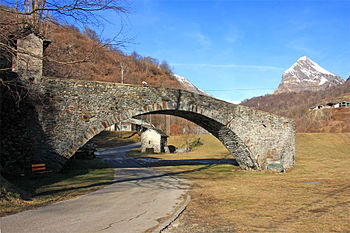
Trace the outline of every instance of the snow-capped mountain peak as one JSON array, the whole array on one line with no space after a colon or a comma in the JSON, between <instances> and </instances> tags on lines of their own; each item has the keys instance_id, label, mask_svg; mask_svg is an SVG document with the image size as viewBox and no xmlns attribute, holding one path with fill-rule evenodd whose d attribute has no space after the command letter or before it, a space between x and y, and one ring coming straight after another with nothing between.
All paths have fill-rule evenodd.
<instances>
[{"instance_id":1,"label":"snow-capped mountain peak","mask_svg":"<svg viewBox=\"0 0 350 233\"><path fill-rule=\"evenodd\" d=\"M304 64L304 67L308 66L308 69L306 69L302 70L306 73L309 73L313 71L317 71L317 72L329 75L337 76L336 75L326 70L310 59L305 56L304 56L300 58L299 58L296 63L295 63L288 69L284 72L284 74L289 73L293 73L295 72L295 68L299 66L303 66Z\"/></svg>"},{"instance_id":2,"label":"snow-capped mountain peak","mask_svg":"<svg viewBox=\"0 0 350 233\"><path fill-rule=\"evenodd\" d=\"M297 60L294 64L283 73L281 83L275 93L288 92L300 92L305 90L309 90L313 91L322 90L326 89L332 86L343 84L345 80L338 76L328 71L320 66L315 62L305 56L303 56Z\"/></svg>"},{"instance_id":3,"label":"snow-capped mountain peak","mask_svg":"<svg viewBox=\"0 0 350 233\"><path fill-rule=\"evenodd\" d=\"M194 93L199 94L210 96L209 94L193 85L189 80L183 77L176 74L173 74L173 75L176 79L185 89L186 90Z\"/></svg>"}]
</instances>

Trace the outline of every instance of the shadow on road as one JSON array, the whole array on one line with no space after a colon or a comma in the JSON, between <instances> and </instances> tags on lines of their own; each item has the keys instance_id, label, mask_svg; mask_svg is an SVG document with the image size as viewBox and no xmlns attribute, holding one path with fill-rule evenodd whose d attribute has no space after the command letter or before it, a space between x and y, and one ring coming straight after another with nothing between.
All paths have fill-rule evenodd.
<instances>
[{"instance_id":1,"label":"shadow on road","mask_svg":"<svg viewBox=\"0 0 350 233\"><path fill-rule=\"evenodd\" d=\"M111 182L102 182L91 185L82 186L67 188L60 189L38 193L34 196L40 196L53 194L54 193L67 191L80 189L84 188L88 188L96 186L105 185L109 185L117 183L121 183L135 181L150 180L162 177L180 175L180 174L184 174L191 173L207 169L215 165L211 164L204 167L202 167L190 170L178 172L169 172L161 174L147 176L131 178L122 179L118 179ZM137 167L141 169L143 168L139 167Z\"/></svg>"},{"instance_id":2,"label":"shadow on road","mask_svg":"<svg viewBox=\"0 0 350 233\"><path fill-rule=\"evenodd\" d=\"M148 157L140 157L136 159L141 164L146 167L155 167L172 166L193 165L212 165L227 164L237 166L239 166L238 162L234 159L195 159L175 160L164 160L156 158Z\"/></svg>"},{"instance_id":3,"label":"shadow on road","mask_svg":"<svg viewBox=\"0 0 350 233\"><path fill-rule=\"evenodd\" d=\"M109 185L119 183L124 183L136 181L147 181L156 182L158 178L169 176L173 176L195 172L211 168L216 165L229 164L229 165L238 166L236 159L200 159L178 160L166 160L150 157L140 157L134 158L127 155L126 151L140 146L140 143L133 144L99 152L99 157L111 167L115 169L117 176L112 182L100 182L89 185L84 185L73 187L59 189L41 192L36 194L36 196L50 195L51 194L67 191L93 187L103 185ZM147 168L174 166L182 166L184 165L201 166L197 168L184 171L174 172L168 172L166 171L162 172Z\"/></svg>"}]
</instances>

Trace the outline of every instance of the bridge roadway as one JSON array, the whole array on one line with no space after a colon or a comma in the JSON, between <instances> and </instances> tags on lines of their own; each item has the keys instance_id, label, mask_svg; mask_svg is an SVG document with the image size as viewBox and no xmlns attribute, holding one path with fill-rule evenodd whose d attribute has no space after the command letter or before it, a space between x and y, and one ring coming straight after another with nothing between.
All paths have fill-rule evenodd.
<instances>
[{"instance_id":1,"label":"bridge roadway","mask_svg":"<svg viewBox=\"0 0 350 233\"><path fill-rule=\"evenodd\" d=\"M38 233L43 232L47 233L96 232L119 232L123 233L132 232L143 232L160 224L157 220L172 215L177 207L181 204L188 187L185 181L165 173L148 168L141 167L135 160L126 156L126 151L135 147L135 144L126 146L105 151L101 153L101 157L115 169L115 179L113 183L98 191L70 200L64 201L36 209L0 218L0 224L1 232L8 233L15 232Z\"/></svg>"}]
</instances>

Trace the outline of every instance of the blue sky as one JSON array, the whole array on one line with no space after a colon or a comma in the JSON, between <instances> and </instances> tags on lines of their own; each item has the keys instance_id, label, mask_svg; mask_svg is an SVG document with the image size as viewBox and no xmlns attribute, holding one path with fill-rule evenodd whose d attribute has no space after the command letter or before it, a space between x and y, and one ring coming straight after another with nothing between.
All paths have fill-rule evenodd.
<instances>
[{"instance_id":1,"label":"blue sky","mask_svg":"<svg viewBox=\"0 0 350 233\"><path fill-rule=\"evenodd\" d=\"M135 51L143 56L151 56L161 61L166 60L171 66L174 73L185 77L198 87L218 98L234 101L239 101L256 96L272 93L278 86L281 80L282 73L294 63L300 57L307 56L324 68L346 79L350 74L350 0L321 0L317 1L289 0L279 1L253 0L138 0L129 2L130 14L123 16L126 28L126 35L134 38L133 43L127 46L126 53ZM105 26L103 37L111 37L119 27L110 24ZM119 23L119 19L109 20Z\"/></svg>"}]
</instances>

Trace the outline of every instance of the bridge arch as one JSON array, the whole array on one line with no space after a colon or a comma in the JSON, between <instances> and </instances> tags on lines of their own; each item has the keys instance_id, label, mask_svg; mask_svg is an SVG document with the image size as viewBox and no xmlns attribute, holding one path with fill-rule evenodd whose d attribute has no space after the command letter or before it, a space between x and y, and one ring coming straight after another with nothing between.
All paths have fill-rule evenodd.
<instances>
[{"instance_id":1,"label":"bridge arch","mask_svg":"<svg viewBox=\"0 0 350 233\"><path fill-rule=\"evenodd\" d=\"M285 168L294 167L295 126L292 120L248 108L244 106L236 105L207 96L200 95L180 90L151 87L146 87L99 82L91 82L75 80L47 79L43 79L43 87L49 95L49 99L55 110L55 114L43 111L43 123L50 144L55 151L56 155L68 159L82 146L94 136L111 125L138 115L158 113L178 116L193 122L207 130L220 140L236 158L242 168L249 169L264 170L270 163L279 163ZM54 120L54 127L47 128L47 125L51 125ZM44 117L50 115L53 119Z\"/></svg>"}]
</instances>

